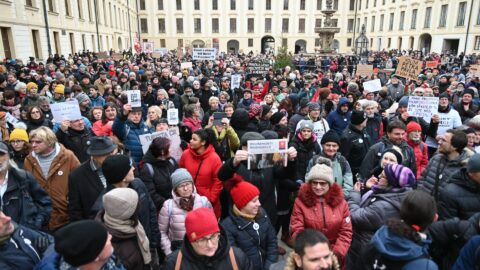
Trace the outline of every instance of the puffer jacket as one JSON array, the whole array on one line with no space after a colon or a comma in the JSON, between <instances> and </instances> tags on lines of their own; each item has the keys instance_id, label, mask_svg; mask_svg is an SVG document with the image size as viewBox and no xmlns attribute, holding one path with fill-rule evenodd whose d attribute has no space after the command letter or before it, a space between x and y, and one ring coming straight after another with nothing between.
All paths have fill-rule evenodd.
<instances>
[{"instance_id":1,"label":"puffer jacket","mask_svg":"<svg viewBox=\"0 0 480 270\"><path fill-rule=\"evenodd\" d=\"M141 160L143 156L143 152L141 143L139 137L141 135L148 134L149 130L142 119L139 124L135 124L128 120L124 115L120 113L115 119L113 123L112 128L113 134L119 138L124 144L126 148L130 151L132 159L137 163Z\"/></svg>"},{"instance_id":2,"label":"puffer jacket","mask_svg":"<svg viewBox=\"0 0 480 270\"><path fill-rule=\"evenodd\" d=\"M194 180L195 186L199 194L208 198L213 207L215 213L217 217L220 217L220 201L219 199L223 186L217 175L222 163L219 157L215 151L212 145L209 145L205 151L199 156L190 146L183 152L179 163L179 167L187 169Z\"/></svg>"},{"instance_id":3,"label":"puffer jacket","mask_svg":"<svg viewBox=\"0 0 480 270\"><path fill-rule=\"evenodd\" d=\"M444 220L457 217L462 220L468 219L472 216L480 211L480 185L470 178L466 168L462 168L449 179L440 194L438 204L438 213L440 219Z\"/></svg>"},{"instance_id":4,"label":"puffer jacket","mask_svg":"<svg viewBox=\"0 0 480 270\"><path fill-rule=\"evenodd\" d=\"M299 130L295 136L290 142L289 147L294 147L297 152L295 174L294 180L300 180L304 181L307 170L308 164L312 157L318 154L322 151L320 146L317 142L316 136L312 132L312 136L310 139L306 140L303 139Z\"/></svg>"},{"instance_id":5,"label":"puffer jacket","mask_svg":"<svg viewBox=\"0 0 480 270\"><path fill-rule=\"evenodd\" d=\"M25 160L24 169L32 174L36 179L40 185L49 195L52 201L52 211L48 227L51 231L69 223L68 208L68 177L71 172L81 164L73 152L65 148L64 146L57 143L55 147L57 153L50 166L47 178L44 178L40 165L34 152L30 153Z\"/></svg>"},{"instance_id":6,"label":"puffer jacket","mask_svg":"<svg viewBox=\"0 0 480 270\"><path fill-rule=\"evenodd\" d=\"M378 230L389 218L399 218L401 204L406 195L412 189L408 188L400 188L402 189L379 190L366 198L362 198L360 192L354 191L350 192L350 196L348 201L353 229L354 233L350 249L347 258L347 265L353 269L356 264L356 260L361 253L362 248L366 246L377 229Z\"/></svg>"},{"instance_id":7,"label":"puffer jacket","mask_svg":"<svg viewBox=\"0 0 480 270\"><path fill-rule=\"evenodd\" d=\"M397 102L403 97L405 87L402 82L399 82L399 83L395 85L393 84L388 84L388 92L389 96Z\"/></svg>"},{"instance_id":8,"label":"puffer jacket","mask_svg":"<svg viewBox=\"0 0 480 270\"><path fill-rule=\"evenodd\" d=\"M468 163L469 158L467 152L464 150L458 157L452 160L448 160L447 156L443 154L439 153L431 158L418 183L418 187L429 194L431 194L437 201L448 179L462 168L466 167Z\"/></svg>"},{"instance_id":9,"label":"puffer jacket","mask_svg":"<svg viewBox=\"0 0 480 270\"><path fill-rule=\"evenodd\" d=\"M341 136L341 140L339 152L345 157L348 162L350 166L352 171L353 179L356 179L356 174L359 173L363 159L364 159L369 149L372 144L370 136L363 130L361 131L351 124L350 124Z\"/></svg>"},{"instance_id":10,"label":"puffer jacket","mask_svg":"<svg viewBox=\"0 0 480 270\"><path fill-rule=\"evenodd\" d=\"M352 235L352 227L350 215L347 203L344 198L342 190L338 184L334 183L323 197L319 197L315 195L310 184L308 183L303 185L300 189L298 196L295 201L290 224L292 237L294 240L297 234L307 228L315 229L320 231L329 239L332 250L337 256L341 262L343 261L350 246Z\"/></svg>"},{"instance_id":11,"label":"puffer jacket","mask_svg":"<svg viewBox=\"0 0 480 270\"><path fill-rule=\"evenodd\" d=\"M172 252L171 247L171 241L183 241L185 234L185 226L184 224L186 216L189 213L180 207L180 198L173 190L171 193L172 198L165 201L161 209L158 217L158 221L161 238L161 247L164 253L168 255ZM206 197L199 195L194 187L192 195L194 199L193 210L199 208L212 208L211 204Z\"/></svg>"},{"instance_id":12,"label":"puffer jacket","mask_svg":"<svg viewBox=\"0 0 480 270\"><path fill-rule=\"evenodd\" d=\"M215 127L211 127L216 137L218 145L223 150L221 151L224 152L219 154L220 158L224 161L235 155L235 151L239 148L240 144L240 140L235 131L231 126L226 127L228 128L223 128L223 129L219 134Z\"/></svg>"},{"instance_id":13,"label":"puffer jacket","mask_svg":"<svg viewBox=\"0 0 480 270\"><path fill-rule=\"evenodd\" d=\"M348 99L344 97L342 97L339 102L335 111L330 112L327 117L326 119L331 129L333 129L340 136L341 136L343 132L347 127L351 117L351 111L348 111L345 113L341 111L341 106L348 104Z\"/></svg>"},{"instance_id":14,"label":"puffer jacket","mask_svg":"<svg viewBox=\"0 0 480 270\"><path fill-rule=\"evenodd\" d=\"M248 257L252 263L255 270L268 270L271 264L275 263L278 259L278 250L276 234L275 230L266 214L264 210L261 209L253 222L237 215L231 209L229 217L222 221L222 226L224 229L228 238L230 245L240 248ZM258 230L254 229L255 224L258 224Z\"/></svg>"},{"instance_id":15,"label":"puffer jacket","mask_svg":"<svg viewBox=\"0 0 480 270\"><path fill-rule=\"evenodd\" d=\"M332 165L331 165L333 173L335 183L337 183L342 189L344 193L345 197L347 197L349 193L353 188L353 177L351 169L349 164L345 157L342 156L338 151L332 159L328 158L322 151L319 155L314 156L308 163L307 174L313 166L317 163L320 157L327 159L331 161Z\"/></svg>"},{"instance_id":16,"label":"puffer jacket","mask_svg":"<svg viewBox=\"0 0 480 270\"><path fill-rule=\"evenodd\" d=\"M113 122L114 121L109 121L105 123L102 122L102 120L98 120L93 124L92 129L93 133L97 136L112 136L113 134L112 128Z\"/></svg>"},{"instance_id":17,"label":"puffer jacket","mask_svg":"<svg viewBox=\"0 0 480 270\"><path fill-rule=\"evenodd\" d=\"M156 208L158 211L162 208L163 204L166 200L171 198L172 185L171 182L171 175L178 167L178 165L174 159L170 158L166 160L160 160L154 157L149 150L144 156L142 160L143 162L143 166L140 173L140 177L144 183L147 188ZM150 165L151 171L149 168Z\"/></svg>"},{"instance_id":18,"label":"puffer jacket","mask_svg":"<svg viewBox=\"0 0 480 270\"><path fill-rule=\"evenodd\" d=\"M382 137L384 133L384 128L385 128L381 117L377 114L375 114L371 119L370 116L367 120L367 124L365 130L365 131L369 136L371 140L372 144L374 144L380 141L381 141Z\"/></svg>"}]
</instances>

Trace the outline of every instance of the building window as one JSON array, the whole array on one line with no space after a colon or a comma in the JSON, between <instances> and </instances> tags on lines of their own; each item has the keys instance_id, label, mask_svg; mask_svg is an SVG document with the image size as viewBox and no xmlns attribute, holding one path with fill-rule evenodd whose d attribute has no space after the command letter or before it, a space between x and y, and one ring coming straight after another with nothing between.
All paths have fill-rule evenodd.
<instances>
[{"instance_id":1,"label":"building window","mask_svg":"<svg viewBox=\"0 0 480 270\"><path fill-rule=\"evenodd\" d=\"M427 7L425 13L424 29L425 28L430 28L431 17L432 7Z\"/></svg>"},{"instance_id":2,"label":"building window","mask_svg":"<svg viewBox=\"0 0 480 270\"><path fill-rule=\"evenodd\" d=\"M387 48L390 48L391 46L391 38L388 38L387 41Z\"/></svg>"},{"instance_id":3,"label":"building window","mask_svg":"<svg viewBox=\"0 0 480 270\"><path fill-rule=\"evenodd\" d=\"M459 4L459 8L457 20L457 26L464 26L465 20L466 6L467 2L462 2L460 3Z\"/></svg>"},{"instance_id":4,"label":"building window","mask_svg":"<svg viewBox=\"0 0 480 270\"><path fill-rule=\"evenodd\" d=\"M248 33L254 33L254 18L248 18L247 22L248 26Z\"/></svg>"},{"instance_id":5,"label":"building window","mask_svg":"<svg viewBox=\"0 0 480 270\"><path fill-rule=\"evenodd\" d=\"M322 25L322 19L315 19L315 28L320 28Z\"/></svg>"},{"instance_id":6,"label":"building window","mask_svg":"<svg viewBox=\"0 0 480 270\"><path fill-rule=\"evenodd\" d=\"M380 22L379 31L383 31L384 19L384 14L382 14L380 18Z\"/></svg>"},{"instance_id":7,"label":"building window","mask_svg":"<svg viewBox=\"0 0 480 270\"><path fill-rule=\"evenodd\" d=\"M71 0L65 0L64 3L65 1L65 6L66 14L67 16L71 16L70 3L69 1Z\"/></svg>"},{"instance_id":8,"label":"building window","mask_svg":"<svg viewBox=\"0 0 480 270\"><path fill-rule=\"evenodd\" d=\"M160 39L160 46L161 48L165 48L166 47L166 43L165 39Z\"/></svg>"},{"instance_id":9,"label":"building window","mask_svg":"<svg viewBox=\"0 0 480 270\"><path fill-rule=\"evenodd\" d=\"M360 18L357 18L356 23L356 32L360 32Z\"/></svg>"},{"instance_id":10,"label":"building window","mask_svg":"<svg viewBox=\"0 0 480 270\"><path fill-rule=\"evenodd\" d=\"M417 17L418 9L413 9L415 10L412 10L411 27L411 29L416 29L416 21Z\"/></svg>"},{"instance_id":11,"label":"building window","mask_svg":"<svg viewBox=\"0 0 480 270\"><path fill-rule=\"evenodd\" d=\"M289 27L289 19L287 18L283 18L282 21L282 33L288 33Z\"/></svg>"},{"instance_id":12,"label":"building window","mask_svg":"<svg viewBox=\"0 0 480 270\"><path fill-rule=\"evenodd\" d=\"M401 11L400 15L399 26L399 30L404 30L404 25L405 15L405 11Z\"/></svg>"},{"instance_id":13,"label":"building window","mask_svg":"<svg viewBox=\"0 0 480 270\"><path fill-rule=\"evenodd\" d=\"M52 12L56 11L54 9L54 0L48 0L48 11Z\"/></svg>"},{"instance_id":14,"label":"building window","mask_svg":"<svg viewBox=\"0 0 480 270\"><path fill-rule=\"evenodd\" d=\"M182 33L184 32L183 27L184 29L183 24L183 19L181 18L176 18L176 25L177 33Z\"/></svg>"},{"instance_id":15,"label":"building window","mask_svg":"<svg viewBox=\"0 0 480 270\"><path fill-rule=\"evenodd\" d=\"M158 0L157 2L158 10L163 10L164 9L164 5L163 0Z\"/></svg>"},{"instance_id":16,"label":"building window","mask_svg":"<svg viewBox=\"0 0 480 270\"><path fill-rule=\"evenodd\" d=\"M352 45L352 38L348 38L347 41L347 47L351 47Z\"/></svg>"},{"instance_id":17,"label":"building window","mask_svg":"<svg viewBox=\"0 0 480 270\"><path fill-rule=\"evenodd\" d=\"M212 33L219 33L219 19L217 18L212 18Z\"/></svg>"},{"instance_id":18,"label":"building window","mask_svg":"<svg viewBox=\"0 0 480 270\"><path fill-rule=\"evenodd\" d=\"M447 18L448 12L448 4L444 4L446 5L442 5L441 10L440 18L439 27L446 27Z\"/></svg>"},{"instance_id":19,"label":"building window","mask_svg":"<svg viewBox=\"0 0 480 270\"><path fill-rule=\"evenodd\" d=\"M148 23L146 18L142 18L140 19L141 33L148 33Z\"/></svg>"},{"instance_id":20,"label":"building window","mask_svg":"<svg viewBox=\"0 0 480 270\"><path fill-rule=\"evenodd\" d=\"M182 0L176 0L176 10L182 10Z\"/></svg>"},{"instance_id":21,"label":"building window","mask_svg":"<svg viewBox=\"0 0 480 270\"><path fill-rule=\"evenodd\" d=\"M283 10L288 10L289 2L289 0L284 0L283 5Z\"/></svg>"},{"instance_id":22,"label":"building window","mask_svg":"<svg viewBox=\"0 0 480 270\"><path fill-rule=\"evenodd\" d=\"M317 0L317 10L322 10L322 0Z\"/></svg>"},{"instance_id":23,"label":"building window","mask_svg":"<svg viewBox=\"0 0 480 270\"><path fill-rule=\"evenodd\" d=\"M347 32L349 33L353 32L354 26L354 19L348 19L347 28Z\"/></svg>"},{"instance_id":24,"label":"building window","mask_svg":"<svg viewBox=\"0 0 480 270\"><path fill-rule=\"evenodd\" d=\"M361 0L357 0L359 1L357 4L357 9L360 10L361 10L362 6Z\"/></svg>"},{"instance_id":25,"label":"building window","mask_svg":"<svg viewBox=\"0 0 480 270\"><path fill-rule=\"evenodd\" d=\"M389 29L391 31L393 30L394 20L394 13L390 13Z\"/></svg>"},{"instance_id":26,"label":"building window","mask_svg":"<svg viewBox=\"0 0 480 270\"><path fill-rule=\"evenodd\" d=\"M253 40L254 39L250 38L248 40L248 47L253 47Z\"/></svg>"},{"instance_id":27,"label":"building window","mask_svg":"<svg viewBox=\"0 0 480 270\"><path fill-rule=\"evenodd\" d=\"M480 50L480 36L475 36L474 50Z\"/></svg>"},{"instance_id":28,"label":"building window","mask_svg":"<svg viewBox=\"0 0 480 270\"><path fill-rule=\"evenodd\" d=\"M253 10L254 8L254 0L248 0L248 10Z\"/></svg>"},{"instance_id":29,"label":"building window","mask_svg":"<svg viewBox=\"0 0 480 270\"><path fill-rule=\"evenodd\" d=\"M183 39L178 39L177 44L178 42L178 47L183 47Z\"/></svg>"},{"instance_id":30,"label":"building window","mask_svg":"<svg viewBox=\"0 0 480 270\"><path fill-rule=\"evenodd\" d=\"M338 27L338 19L332 19L332 26L334 27Z\"/></svg>"},{"instance_id":31,"label":"building window","mask_svg":"<svg viewBox=\"0 0 480 270\"><path fill-rule=\"evenodd\" d=\"M350 0L349 5L349 9L350 11L354 11L355 9L355 4L356 0Z\"/></svg>"},{"instance_id":32,"label":"building window","mask_svg":"<svg viewBox=\"0 0 480 270\"><path fill-rule=\"evenodd\" d=\"M230 0L230 9L232 10L236 10L236 0Z\"/></svg>"},{"instance_id":33,"label":"building window","mask_svg":"<svg viewBox=\"0 0 480 270\"><path fill-rule=\"evenodd\" d=\"M288 39L284 38L282 38L282 47L288 47Z\"/></svg>"},{"instance_id":34,"label":"building window","mask_svg":"<svg viewBox=\"0 0 480 270\"><path fill-rule=\"evenodd\" d=\"M374 32L375 30L375 18L376 20L375 16L372 16L371 27L371 32Z\"/></svg>"},{"instance_id":35,"label":"building window","mask_svg":"<svg viewBox=\"0 0 480 270\"><path fill-rule=\"evenodd\" d=\"M26 6L33 7L34 7L33 4L33 0L26 0Z\"/></svg>"},{"instance_id":36,"label":"building window","mask_svg":"<svg viewBox=\"0 0 480 270\"><path fill-rule=\"evenodd\" d=\"M271 0L266 0L266 10L271 10Z\"/></svg>"},{"instance_id":37,"label":"building window","mask_svg":"<svg viewBox=\"0 0 480 270\"><path fill-rule=\"evenodd\" d=\"M212 0L212 9L214 10L218 10L218 0Z\"/></svg>"},{"instance_id":38,"label":"building window","mask_svg":"<svg viewBox=\"0 0 480 270\"><path fill-rule=\"evenodd\" d=\"M194 33L201 33L201 19L199 18L195 18L194 21Z\"/></svg>"},{"instance_id":39,"label":"building window","mask_svg":"<svg viewBox=\"0 0 480 270\"><path fill-rule=\"evenodd\" d=\"M304 6L306 5L305 0L300 0L300 10L305 10L306 7Z\"/></svg>"},{"instance_id":40,"label":"building window","mask_svg":"<svg viewBox=\"0 0 480 270\"><path fill-rule=\"evenodd\" d=\"M145 0L140 0L139 2L140 10L146 10Z\"/></svg>"},{"instance_id":41,"label":"building window","mask_svg":"<svg viewBox=\"0 0 480 270\"><path fill-rule=\"evenodd\" d=\"M339 2L338 0L334 0L333 4L333 8L334 10L338 10L338 6Z\"/></svg>"},{"instance_id":42,"label":"building window","mask_svg":"<svg viewBox=\"0 0 480 270\"><path fill-rule=\"evenodd\" d=\"M158 21L158 25L159 33L165 33L165 28L166 30L165 23L165 19L163 18L159 18Z\"/></svg>"},{"instance_id":43,"label":"building window","mask_svg":"<svg viewBox=\"0 0 480 270\"><path fill-rule=\"evenodd\" d=\"M236 33L237 31L237 25L236 18L230 18L230 33Z\"/></svg>"},{"instance_id":44,"label":"building window","mask_svg":"<svg viewBox=\"0 0 480 270\"><path fill-rule=\"evenodd\" d=\"M320 38L315 38L315 47L319 47L320 45Z\"/></svg>"},{"instance_id":45,"label":"building window","mask_svg":"<svg viewBox=\"0 0 480 270\"><path fill-rule=\"evenodd\" d=\"M270 33L271 31L272 19L270 18L265 18L265 31L266 33Z\"/></svg>"},{"instance_id":46,"label":"building window","mask_svg":"<svg viewBox=\"0 0 480 270\"><path fill-rule=\"evenodd\" d=\"M477 14L477 18L476 25L480 25L480 5L479 3L479 8Z\"/></svg>"},{"instance_id":47,"label":"building window","mask_svg":"<svg viewBox=\"0 0 480 270\"><path fill-rule=\"evenodd\" d=\"M194 0L194 10L200 10L200 0Z\"/></svg>"},{"instance_id":48,"label":"building window","mask_svg":"<svg viewBox=\"0 0 480 270\"><path fill-rule=\"evenodd\" d=\"M300 18L299 21L299 33L305 33L305 20L304 18Z\"/></svg>"}]
</instances>

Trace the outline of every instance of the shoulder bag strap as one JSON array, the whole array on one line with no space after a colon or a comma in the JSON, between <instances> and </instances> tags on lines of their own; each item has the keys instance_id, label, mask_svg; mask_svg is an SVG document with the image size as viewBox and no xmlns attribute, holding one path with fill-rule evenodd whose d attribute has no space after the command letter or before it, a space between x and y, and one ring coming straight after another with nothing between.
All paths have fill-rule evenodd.
<instances>
[{"instance_id":1,"label":"shoulder bag strap","mask_svg":"<svg viewBox=\"0 0 480 270\"><path fill-rule=\"evenodd\" d=\"M194 180L194 183L196 183L196 180L198 176L200 170L204 160L203 158L200 162L198 167L197 170Z\"/></svg>"},{"instance_id":2,"label":"shoulder bag strap","mask_svg":"<svg viewBox=\"0 0 480 270\"><path fill-rule=\"evenodd\" d=\"M232 269L234 270L238 270L238 266L236 260L233 249L234 248L230 247L229 254L232 266Z\"/></svg>"},{"instance_id":3,"label":"shoulder bag strap","mask_svg":"<svg viewBox=\"0 0 480 270\"><path fill-rule=\"evenodd\" d=\"M177 257L175 265L175 270L180 270L181 266L182 259L183 255L181 251L181 249L177 255Z\"/></svg>"}]
</instances>

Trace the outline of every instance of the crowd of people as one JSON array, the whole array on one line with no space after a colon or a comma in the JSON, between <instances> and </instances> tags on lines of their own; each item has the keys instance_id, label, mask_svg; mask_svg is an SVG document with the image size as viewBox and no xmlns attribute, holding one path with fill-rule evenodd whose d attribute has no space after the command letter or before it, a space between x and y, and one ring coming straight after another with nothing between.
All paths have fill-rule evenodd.
<instances>
[{"instance_id":1,"label":"crowd of people","mask_svg":"<svg viewBox=\"0 0 480 270\"><path fill-rule=\"evenodd\" d=\"M371 52L367 61L374 65L371 75L355 75L356 58L352 56L316 57L313 68L306 68L304 56L293 56L297 66L278 67L274 55L219 54L214 61L195 61L190 54L172 51L156 59L149 55L124 52L121 58L98 58L95 53L84 52L66 57L55 55L42 62L6 59L0 67L0 269L133 269L241 269L254 270L305 269L480 269L480 81L475 68L476 55L425 54L414 51L393 51ZM249 167L249 141L282 139L288 141L285 164ZM438 111L429 119L409 115L410 96L438 97ZM437 63L435 68L425 66L415 80L400 77L395 72L400 56ZM81 118L56 121L49 105L64 102L78 102ZM143 135L170 130L177 130L181 142L163 136L154 138L148 146L140 139ZM269 72L251 73L248 65L260 59L271 63ZM127 95L128 90L140 90L142 106L132 106ZM365 90L362 83L380 78L382 89L375 92ZM238 87L232 87L232 76L242 78ZM171 152L175 147L183 151L178 157ZM172 123L172 110L180 122ZM184 62L191 62L191 67L181 69ZM286 253L285 245L293 249Z\"/></svg>"}]
</instances>

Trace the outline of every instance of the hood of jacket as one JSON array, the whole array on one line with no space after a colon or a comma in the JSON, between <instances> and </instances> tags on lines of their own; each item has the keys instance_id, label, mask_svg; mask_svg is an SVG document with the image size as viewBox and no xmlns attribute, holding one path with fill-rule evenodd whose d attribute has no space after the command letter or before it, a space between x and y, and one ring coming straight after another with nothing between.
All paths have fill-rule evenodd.
<instances>
[{"instance_id":1,"label":"hood of jacket","mask_svg":"<svg viewBox=\"0 0 480 270\"><path fill-rule=\"evenodd\" d=\"M337 206L343 202L344 198L343 192L340 186L335 182L330 188L328 192L323 196L327 204L332 208ZM302 185L299 191L298 198L308 207L314 207L319 198L312 190L310 183L307 183Z\"/></svg>"},{"instance_id":2,"label":"hood of jacket","mask_svg":"<svg viewBox=\"0 0 480 270\"><path fill-rule=\"evenodd\" d=\"M337 103L337 108L336 110L338 113L342 115L348 113L348 111L345 113L341 111L341 107L344 105L348 105L349 103L347 98L345 97L341 97L338 104Z\"/></svg>"},{"instance_id":3,"label":"hood of jacket","mask_svg":"<svg viewBox=\"0 0 480 270\"><path fill-rule=\"evenodd\" d=\"M236 130L246 130L248 126L249 122L248 112L246 110L242 109L238 109L234 111L230 120L230 125Z\"/></svg>"},{"instance_id":4,"label":"hood of jacket","mask_svg":"<svg viewBox=\"0 0 480 270\"><path fill-rule=\"evenodd\" d=\"M480 184L477 183L471 179L468 175L467 168L463 168L460 170L452 176L449 182L450 183L455 184L474 193L476 193L480 192Z\"/></svg>"},{"instance_id":5,"label":"hood of jacket","mask_svg":"<svg viewBox=\"0 0 480 270\"><path fill-rule=\"evenodd\" d=\"M201 160L205 159L210 155L214 153L215 153L215 151L213 147L213 145L209 145L203 153L199 155L188 145L187 150L188 151L189 151L191 155L197 159Z\"/></svg>"},{"instance_id":6,"label":"hood of jacket","mask_svg":"<svg viewBox=\"0 0 480 270\"><path fill-rule=\"evenodd\" d=\"M432 241L425 240L422 246L408 239L402 237L390 231L386 225L384 225L375 233L371 240L371 244L376 248L378 252L387 258L394 260L404 261L408 261L412 260L416 258L422 257L429 253L427 251L427 246Z\"/></svg>"}]
</instances>

